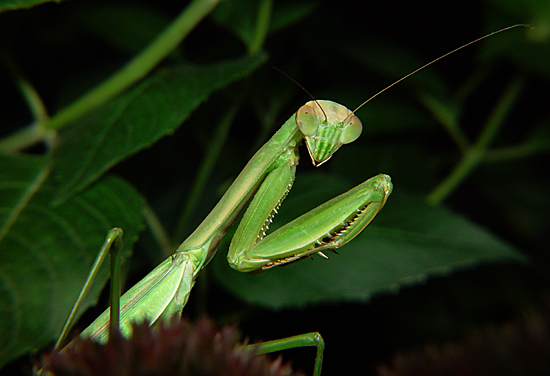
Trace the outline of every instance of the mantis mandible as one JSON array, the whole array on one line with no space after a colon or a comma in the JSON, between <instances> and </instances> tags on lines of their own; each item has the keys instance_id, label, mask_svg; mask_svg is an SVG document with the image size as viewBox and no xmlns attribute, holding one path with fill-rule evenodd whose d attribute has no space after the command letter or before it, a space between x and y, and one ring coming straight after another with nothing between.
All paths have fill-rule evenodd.
<instances>
[{"instance_id":1,"label":"mantis mandible","mask_svg":"<svg viewBox=\"0 0 550 376\"><path fill-rule=\"evenodd\" d=\"M326 100L312 100L300 107L258 151L247 164L214 208L199 226L178 248L174 254L164 261L120 298L120 331L127 336L131 333L131 322L147 319L151 323L181 312L186 303L197 276L215 254L221 240L238 215L249 205L231 242L227 258L231 267L242 272L260 271L299 260L315 254L328 258L323 252L341 247L361 233L382 209L393 189L389 175L380 174L323 204L283 226L273 233L265 235L271 220L291 188L299 158L298 149L304 140L314 166L319 166L326 162L341 146L355 141L361 135L362 125L355 112L366 103L386 90L427 66L463 48L495 34L519 26L527 26L522 24L501 29L470 42L430 62L410 73L374 95L353 111L337 103ZM81 335L102 342L107 340L109 332L110 309L106 309ZM320 364L317 364L315 374L320 374Z\"/></svg>"}]
</instances>

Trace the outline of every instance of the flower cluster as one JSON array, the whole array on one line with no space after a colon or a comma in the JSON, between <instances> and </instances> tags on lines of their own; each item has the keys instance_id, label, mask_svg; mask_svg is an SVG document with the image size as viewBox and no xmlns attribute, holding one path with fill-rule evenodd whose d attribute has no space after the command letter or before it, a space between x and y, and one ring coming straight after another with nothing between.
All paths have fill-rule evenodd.
<instances>
[{"instance_id":1,"label":"flower cluster","mask_svg":"<svg viewBox=\"0 0 550 376\"><path fill-rule=\"evenodd\" d=\"M78 375L85 376L100 375L107 376L198 375L212 376L217 375L231 376L244 375L296 375L288 363L283 363L281 356L274 361L266 355L255 355L255 350L239 342L241 335L234 327L225 327L218 330L208 318L201 319L194 325L187 321L178 318L151 328L148 323L134 324L132 338L126 338L121 335L115 336L104 345L91 340L78 338L63 351L50 354L44 358L44 365L47 370L57 376L71 376Z\"/></svg>"}]
</instances>

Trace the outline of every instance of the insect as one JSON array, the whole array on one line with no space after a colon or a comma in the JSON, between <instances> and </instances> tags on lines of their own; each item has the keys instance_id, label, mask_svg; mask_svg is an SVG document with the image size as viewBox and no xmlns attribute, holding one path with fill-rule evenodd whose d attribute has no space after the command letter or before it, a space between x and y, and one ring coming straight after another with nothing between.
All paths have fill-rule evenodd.
<instances>
[{"instance_id":1,"label":"insect","mask_svg":"<svg viewBox=\"0 0 550 376\"><path fill-rule=\"evenodd\" d=\"M215 254L221 240L238 215L248 206L232 240L227 257L232 268L244 272L260 271L299 260L315 254L327 258L325 252L341 247L361 233L382 209L393 189L390 177L384 174L380 174L370 179L290 222L272 233L266 235L271 220L291 188L299 159L298 149L301 144L305 143L313 164L319 166L328 161L339 148L356 140L361 135L362 125L355 112L371 99L425 67L463 48L495 34L521 25L515 25L491 33L466 44L422 66L374 95L353 111L337 103L326 100L312 100L300 107L258 151L250 160L218 203L200 225L178 248L174 253L120 298L120 319L112 318L110 308L97 318L81 335L103 342L108 338L110 321L116 320L123 335L130 335L132 322L147 319L151 324L162 318L181 313L186 303L197 276ZM321 374L320 356L316 362L315 375Z\"/></svg>"}]
</instances>

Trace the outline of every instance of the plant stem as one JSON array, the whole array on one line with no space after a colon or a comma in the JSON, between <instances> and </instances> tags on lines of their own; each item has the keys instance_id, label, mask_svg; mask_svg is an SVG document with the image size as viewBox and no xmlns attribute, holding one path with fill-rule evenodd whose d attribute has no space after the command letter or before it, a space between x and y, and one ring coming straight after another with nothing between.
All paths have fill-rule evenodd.
<instances>
[{"instance_id":1,"label":"plant stem","mask_svg":"<svg viewBox=\"0 0 550 376\"><path fill-rule=\"evenodd\" d=\"M258 7L258 16L256 20L255 34L249 46L248 51L249 55L253 55L259 52L263 46L266 37L269 30L272 8L272 0L260 0Z\"/></svg>"},{"instance_id":2,"label":"plant stem","mask_svg":"<svg viewBox=\"0 0 550 376\"><path fill-rule=\"evenodd\" d=\"M219 0L194 0L177 18L138 55L112 76L69 106L57 113L46 126L47 129L60 129L72 121L109 100L146 75L176 47L203 18L212 10Z\"/></svg>"},{"instance_id":3,"label":"plant stem","mask_svg":"<svg viewBox=\"0 0 550 376\"><path fill-rule=\"evenodd\" d=\"M438 101L435 97L427 95L421 95L420 99L425 106L446 130L461 152L465 152L469 146L469 142L466 136L460 128L458 119L459 117L458 111L456 111L456 106L451 106L448 104Z\"/></svg>"},{"instance_id":4,"label":"plant stem","mask_svg":"<svg viewBox=\"0 0 550 376\"><path fill-rule=\"evenodd\" d=\"M241 95L236 98L231 106L223 116L219 122L212 138L205 153L205 156L198 171L198 175L195 180L193 187L176 225L172 239L177 243L183 238L187 225L197 206L205 187L219 157L223 146L227 138L228 133L243 99L244 95ZM248 54L252 56L260 52L263 47L269 28L272 10L272 0L260 0L258 7L258 11L256 21L255 33L248 47Z\"/></svg>"},{"instance_id":5,"label":"plant stem","mask_svg":"<svg viewBox=\"0 0 550 376\"><path fill-rule=\"evenodd\" d=\"M147 201L145 207L143 211L143 216L154 238L157 242L161 248L162 254L166 257L170 256L174 252L168 235L157 215L151 207Z\"/></svg>"},{"instance_id":6,"label":"plant stem","mask_svg":"<svg viewBox=\"0 0 550 376\"><path fill-rule=\"evenodd\" d=\"M34 120L31 124L15 134L11 137L0 140L0 149L4 152L14 152L51 136L45 130L43 126L49 119L46 108L39 94L17 65L12 55L6 51L2 51L0 60L10 74L13 78L23 98L26 102L32 115Z\"/></svg>"},{"instance_id":7,"label":"plant stem","mask_svg":"<svg viewBox=\"0 0 550 376\"><path fill-rule=\"evenodd\" d=\"M120 93L146 75L175 48L204 17L210 13L220 0L193 0L172 23L141 52L122 68L105 81L100 84L80 98L56 114L39 128L35 125L26 128L4 139L0 144L0 150L20 150L41 140L49 131L61 129L73 121L106 102Z\"/></svg>"},{"instance_id":8,"label":"plant stem","mask_svg":"<svg viewBox=\"0 0 550 376\"><path fill-rule=\"evenodd\" d=\"M510 84L500 99L486 123L480 135L475 143L465 151L461 159L455 167L449 174L427 197L427 202L433 205L441 203L444 199L450 195L483 158L489 145L502 125L504 120L511 109L513 104L520 92L523 81L523 78L516 78Z\"/></svg>"},{"instance_id":9,"label":"plant stem","mask_svg":"<svg viewBox=\"0 0 550 376\"><path fill-rule=\"evenodd\" d=\"M14 133L9 136L4 138L0 140L0 151L8 153L13 153L35 144L41 141L46 137L46 133L43 128L38 125L39 124L33 122L33 123Z\"/></svg>"},{"instance_id":10,"label":"plant stem","mask_svg":"<svg viewBox=\"0 0 550 376\"><path fill-rule=\"evenodd\" d=\"M219 157L231 126L237 113L242 99L242 94L234 102L220 120L215 131L209 142L208 147L205 151L205 155L199 168L198 173L191 191L187 198L186 202L175 228L173 239L176 243L180 242L185 234L186 227L194 212L205 189L205 187Z\"/></svg>"},{"instance_id":11,"label":"plant stem","mask_svg":"<svg viewBox=\"0 0 550 376\"><path fill-rule=\"evenodd\" d=\"M484 157L484 162L497 162L520 159L530 157L537 154L545 151L545 149L541 147L534 147L532 144L526 143L519 145L504 147L488 151Z\"/></svg>"},{"instance_id":12,"label":"plant stem","mask_svg":"<svg viewBox=\"0 0 550 376\"><path fill-rule=\"evenodd\" d=\"M14 80L22 96L26 101L33 116L34 122L40 124L46 121L49 117L45 106L37 91L18 67L12 54L2 50L2 63L13 77Z\"/></svg>"}]
</instances>

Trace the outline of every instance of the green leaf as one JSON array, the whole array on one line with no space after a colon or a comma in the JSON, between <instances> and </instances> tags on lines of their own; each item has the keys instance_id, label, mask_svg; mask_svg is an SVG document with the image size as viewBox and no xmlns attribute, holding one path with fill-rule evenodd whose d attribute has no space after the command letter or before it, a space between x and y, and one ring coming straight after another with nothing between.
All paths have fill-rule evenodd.
<instances>
[{"instance_id":1,"label":"green leaf","mask_svg":"<svg viewBox=\"0 0 550 376\"><path fill-rule=\"evenodd\" d=\"M63 0L0 0L0 12L8 10L26 9L45 3L52 2L59 3Z\"/></svg>"},{"instance_id":2,"label":"green leaf","mask_svg":"<svg viewBox=\"0 0 550 376\"><path fill-rule=\"evenodd\" d=\"M161 70L138 85L87 116L61 133L52 155L55 167L55 175L61 188L55 202L61 202L71 195L89 185L111 167L123 159L149 146L163 136L174 132L199 104L207 98L213 91L249 74L264 61L265 56L256 56L216 64L200 66L182 65Z\"/></svg>"},{"instance_id":3,"label":"green leaf","mask_svg":"<svg viewBox=\"0 0 550 376\"><path fill-rule=\"evenodd\" d=\"M422 199L401 193L397 186L385 207L371 225L352 242L338 250L339 256L328 253L330 260L325 260L319 257L283 267L275 268L266 273L246 275L230 269L223 257L218 257L213 268L218 281L234 294L248 302L270 308L297 307L314 304L347 301L366 301L375 294L398 291L403 286L424 282L429 276L446 275L456 270L475 266L485 262L526 260L519 252L481 227L441 207L429 207ZM343 183L337 179L322 175L299 176L296 183L297 194L291 194L280 210L281 215L276 217L276 223L284 223L296 216L295 208L303 209L302 203L321 200L314 192L321 186L323 200L343 191L335 192Z\"/></svg>"},{"instance_id":4,"label":"green leaf","mask_svg":"<svg viewBox=\"0 0 550 376\"><path fill-rule=\"evenodd\" d=\"M55 207L51 205L55 192L55 187L47 178L49 169L45 158L26 156L0 156L0 255L0 358L0 366L23 353L42 347L56 339L109 230L116 226L122 228L125 233L124 241L126 252L130 251L142 226L143 199L129 184L113 176L106 176L88 189L74 196L61 205ZM108 276L108 265L104 265L91 291L81 307L80 312L94 304Z\"/></svg>"}]
</instances>

